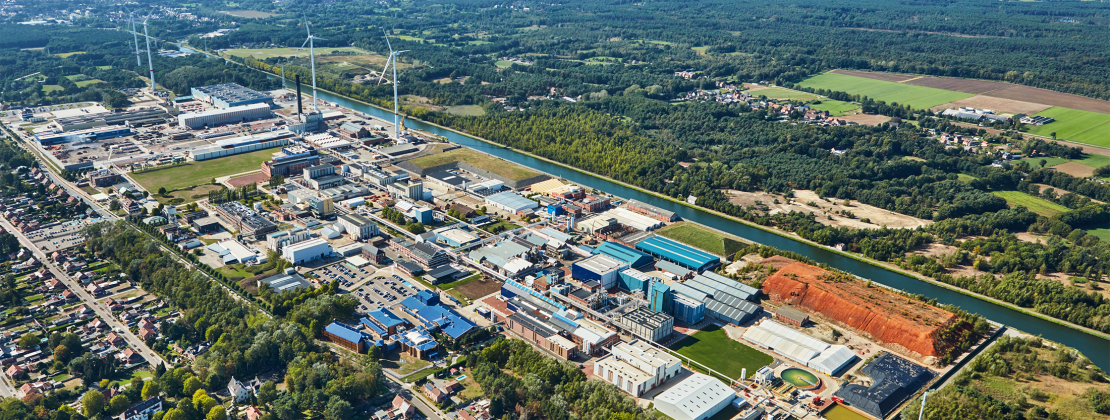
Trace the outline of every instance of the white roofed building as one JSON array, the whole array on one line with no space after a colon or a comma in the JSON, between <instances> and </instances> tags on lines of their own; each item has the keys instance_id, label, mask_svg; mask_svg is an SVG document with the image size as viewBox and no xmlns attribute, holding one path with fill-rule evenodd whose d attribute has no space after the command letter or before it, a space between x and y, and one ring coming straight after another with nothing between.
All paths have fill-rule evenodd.
<instances>
[{"instance_id":1,"label":"white roofed building","mask_svg":"<svg viewBox=\"0 0 1110 420\"><path fill-rule=\"evenodd\" d=\"M681 369L681 361L676 357L639 340L635 340L629 343L619 343L610 348L610 354L598 360L594 365L594 375L609 383L616 385L619 389L636 397L662 384L679 373Z\"/></svg>"},{"instance_id":2,"label":"white roofed building","mask_svg":"<svg viewBox=\"0 0 1110 420\"><path fill-rule=\"evenodd\" d=\"M656 409L675 420L703 420L711 417L730 404L736 397L735 392L718 379L699 373L693 373L692 375L654 398L654 405Z\"/></svg>"}]
</instances>

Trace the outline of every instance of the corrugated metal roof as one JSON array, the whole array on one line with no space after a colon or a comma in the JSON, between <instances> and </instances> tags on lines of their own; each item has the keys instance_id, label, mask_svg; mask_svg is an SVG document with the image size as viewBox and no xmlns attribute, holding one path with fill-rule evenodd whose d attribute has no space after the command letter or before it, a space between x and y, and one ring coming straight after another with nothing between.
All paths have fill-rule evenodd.
<instances>
[{"instance_id":1,"label":"corrugated metal roof","mask_svg":"<svg viewBox=\"0 0 1110 420\"><path fill-rule=\"evenodd\" d=\"M636 249L650 253L672 261L689 268L699 271L703 270L719 262L719 258L708 253L660 236L656 236L643 240L636 244Z\"/></svg>"}]
</instances>

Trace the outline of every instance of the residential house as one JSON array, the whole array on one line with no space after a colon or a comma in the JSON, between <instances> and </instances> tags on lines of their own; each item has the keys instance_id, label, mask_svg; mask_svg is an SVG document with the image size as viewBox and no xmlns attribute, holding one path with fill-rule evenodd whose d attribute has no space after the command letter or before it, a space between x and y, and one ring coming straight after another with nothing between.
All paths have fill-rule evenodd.
<instances>
[{"instance_id":1,"label":"residential house","mask_svg":"<svg viewBox=\"0 0 1110 420\"><path fill-rule=\"evenodd\" d=\"M241 382L232 377L228 385L228 390L229 394L234 400L237 403L247 400L252 394L256 393L262 382L256 377L255 379L245 382Z\"/></svg>"},{"instance_id":2,"label":"residential house","mask_svg":"<svg viewBox=\"0 0 1110 420\"><path fill-rule=\"evenodd\" d=\"M153 414L162 411L163 405L160 397L156 396L131 406L118 416L118 420L150 420Z\"/></svg>"},{"instance_id":3,"label":"residential house","mask_svg":"<svg viewBox=\"0 0 1110 420\"><path fill-rule=\"evenodd\" d=\"M431 399L434 403L438 404L444 402L447 398L447 394L441 389L435 386L429 381L424 384L424 394Z\"/></svg>"}]
</instances>

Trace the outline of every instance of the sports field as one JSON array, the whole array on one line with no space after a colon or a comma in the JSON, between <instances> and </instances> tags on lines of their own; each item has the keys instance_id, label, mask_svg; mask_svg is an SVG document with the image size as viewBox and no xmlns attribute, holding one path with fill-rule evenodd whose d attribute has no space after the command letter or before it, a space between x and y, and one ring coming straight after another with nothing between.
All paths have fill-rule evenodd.
<instances>
[{"instance_id":1,"label":"sports field","mask_svg":"<svg viewBox=\"0 0 1110 420\"><path fill-rule=\"evenodd\" d=\"M742 370L746 368L749 375L754 373L760 368L768 365L774 361L773 357L730 338L724 330L714 324L671 346L672 350L730 378L736 379L741 376Z\"/></svg>"},{"instance_id":2,"label":"sports field","mask_svg":"<svg viewBox=\"0 0 1110 420\"><path fill-rule=\"evenodd\" d=\"M860 106L852 103L828 99L822 99L820 104L810 104L810 108L820 111L828 111L833 116L841 116L851 111L855 111L860 109Z\"/></svg>"},{"instance_id":3,"label":"sports field","mask_svg":"<svg viewBox=\"0 0 1110 420\"><path fill-rule=\"evenodd\" d=\"M1041 198L1033 196L1023 192L1017 191L995 191L992 193L1006 200L1010 206L1023 206L1035 213L1045 216L1052 216L1056 214L1068 211L1068 208Z\"/></svg>"},{"instance_id":4,"label":"sports field","mask_svg":"<svg viewBox=\"0 0 1110 420\"><path fill-rule=\"evenodd\" d=\"M298 54L298 48L262 48L258 49L231 49L225 50L222 52L237 57L253 57L257 59L263 59L275 57L291 57ZM316 56L332 54L338 52L349 52L359 54L370 54L366 51L355 47L316 47L315 52ZM299 53L307 57L308 52L307 48Z\"/></svg>"},{"instance_id":5,"label":"sports field","mask_svg":"<svg viewBox=\"0 0 1110 420\"><path fill-rule=\"evenodd\" d=\"M738 251L743 244L733 239L725 237L717 233L687 222L680 222L657 230L656 234L660 235L705 251L721 256L730 255Z\"/></svg>"},{"instance_id":6,"label":"sports field","mask_svg":"<svg viewBox=\"0 0 1110 420\"><path fill-rule=\"evenodd\" d=\"M939 105L974 96L973 94L950 91L932 88L858 77L832 73L823 73L803 80L799 86L845 92L862 95L889 103L897 103L901 105L909 105L915 109L924 109Z\"/></svg>"},{"instance_id":7,"label":"sports field","mask_svg":"<svg viewBox=\"0 0 1110 420\"><path fill-rule=\"evenodd\" d=\"M260 170L262 162L269 160L276 149L264 149L258 151L198 162L190 162L183 164L131 175L133 179L138 182L146 189L155 193L160 187L164 187L168 190L174 190L209 183L211 179L241 173Z\"/></svg>"},{"instance_id":8,"label":"sports field","mask_svg":"<svg viewBox=\"0 0 1110 420\"><path fill-rule=\"evenodd\" d=\"M537 171L469 149L463 148L441 153L434 154L418 157L409 161L413 164L425 168L456 162L465 162L473 166L507 178L511 180L522 180L541 174Z\"/></svg>"},{"instance_id":9,"label":"sports field","mask_svg":"<svg viewBox=\"0 0 1110 420\"><path fill-rule=\"evenodd\" d=\"M1094 112L1058 107L1052 107L1035 115L1053 117L1057 121L1040 126L1029 126L1029 133L1045 136L1050 136L1054 131L1058 139L1067 140L1099 146L1110 146L1110 115Z\"/></svg>"}]
</instances>

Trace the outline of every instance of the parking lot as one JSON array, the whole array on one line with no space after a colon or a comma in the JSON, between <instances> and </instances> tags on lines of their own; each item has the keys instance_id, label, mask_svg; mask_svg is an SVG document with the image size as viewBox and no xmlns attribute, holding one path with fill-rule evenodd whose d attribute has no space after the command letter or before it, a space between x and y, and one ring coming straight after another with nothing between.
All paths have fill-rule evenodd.
<instances>
[{"instance_id":1,"label":"parking lot","mask_svg":"<svg viewBox=\"0 0 1110 420\"><path fill-rule=\"evenodd\" d=\"M84 220L76 220L74 221L69 221L28 233L26 236L40 249L46 252L51 252L76 246L83 244L84 238L80 234L81 230L91 222Z\"/></svg>"},{"instance_id":2,"label":"parking lot","mask_svg":"<svg viewBox=\"0 0 1110 420\"><path fill-rule=\"evenodd\" d=\"M340 263L320 268L311 272L323 281L340 281L341 289L347 291L359 299L359 312L367 312L383 308L388 308L400 303L404 299L423 289L418 283L414 282L401 272L397 271L391 266L379 269L369 266L353 270L347 265Z\"/></svg>"}]
</instances>

